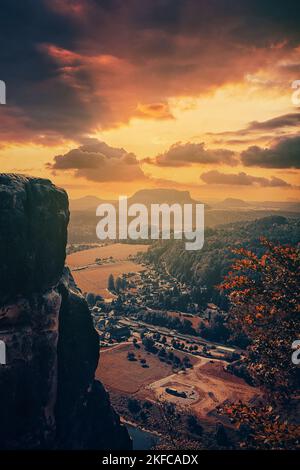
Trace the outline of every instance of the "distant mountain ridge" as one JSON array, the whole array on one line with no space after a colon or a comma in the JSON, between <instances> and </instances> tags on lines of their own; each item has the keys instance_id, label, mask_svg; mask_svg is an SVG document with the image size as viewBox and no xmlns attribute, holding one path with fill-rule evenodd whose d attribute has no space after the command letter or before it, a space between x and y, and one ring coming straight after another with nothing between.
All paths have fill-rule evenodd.
<instances>
[{"instance_id":1,"label":"distant mountain ridge","mask_svg":"<svg viewBox=\"0 0 300 470\"><path fill-rule=\"evenodd\" d=\"M128 197L128 204L139 203L147 205L154 204L161 204L165 203L170 205L175 203L184 204L193 204L203 202L192 198L189 191L173 189L162 188L160 189L143 189L139 190L132 195ZM229 197L219 202L213 203L209 205L205 203L206 210L247 210L283 210L296 212L300 212L300 202L294 201L245 201L242 199ZM70 211L95 211L98 205L102 203L108 203L117 204L118 200L113 200L103 199L92 195L88 195L81 198L70 200Z\"/></svg>"},{"instance_id":2,"label":"distant mountain ridge","mask_svg":"<svg viewBox=\"0 0 300 470\"><path fill-rule=\"evenodd\" d=\"M105 201L101 199L96 196L89 195L78 199L70 200L69 206L71 211L74 210L90 210L95 208L100 204L107 201Z\"/></svg>"},{"instance_id":3,"label":"distant mountain ridge","mask_svg":"<svg viewBox=\"0 0 300 470\"><path fill-rule=\"evenodd\" d=\"M300 202L294 201L245 201L241 199L235 198L227 198L222 201L212 204L212 209L217 210L246 210L244 209L253 210L283 210L296 212L300 212Z\"/></svg>"},{"instance_id":4,"label":"distant mountain ridge","mask_svg":"<svg viewBox=\"0 0 300 470\"><path fill-rule=\"evenodd\" d=\"M233 198L227 198L223 200L223 201L216 204L214 204L214 208L222 208L226 209L231 208L239 208L248 207L251 205L245 201L241 199Z\"/></svg>"},{"instance_id":5,"label":"distant mountain ridge","mask_svg":"<svg viewBox=\"0 0 300 470\"><path fill-rule=\"evenodd\" d=\"M184 191L173 189L143 189L136 192L128 198L128 204L138 203L147 205L154 204L161 204L165 203L170 205L175 203L184 204L195 204L200 202L192 198L189 191ZM70 200L70 210L72 211L95 210L98 205L102 203L107 203L118 204L118 200L106 200L93 196L89 195L78 199Z\"/></svg>"},{"instance_id":6,"label":"distant mountain ridge","mask_svg":"<svg viewBox=\"0 0 300 470\"><path fill-rule=\"evenodd\" d=\"M300 207L299 203L286 201L280 202L269 202L243 201L242 199L228 198L219 203L205 204L205 228L214 227L230 223L241 221L245 222L273 215L279 215L291 218L299 217ZM97 237L95 228L98 221L96 214L96 209L99 204L104 203L112 203L117 206L118 201L114 200L105 200L95 196L87 196L82 198L70 201L71 216L68 231L68 239L69 243L96 243L99 241ZM128 204L139 203L145 204L149 208L149 203L166 203L170 205L176 202L180 204L193 204L202 202L197 201L191 197L189 191L182 191L174 189L141 189L128 198Z\"/></svg>"}]
</instances>

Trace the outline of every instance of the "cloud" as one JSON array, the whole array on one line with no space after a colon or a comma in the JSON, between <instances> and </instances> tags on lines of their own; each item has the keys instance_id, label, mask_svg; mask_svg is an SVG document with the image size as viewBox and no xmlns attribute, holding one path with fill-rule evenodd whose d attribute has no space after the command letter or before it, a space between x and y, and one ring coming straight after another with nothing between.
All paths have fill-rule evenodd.
<instances>
[{"instance_id":1,"label":"cloud","mask_svg":"<svg viewBox=\"0 0 300 470\"><path fill-rule=\"evenodd\" d=\"M69 170L73 172L75 177L83 177L88 180L101 182L147 180L147 178L141 169L135 154L126 152L123 148L115 148L95 139L87 139L85 143L79 147L71 150L65 154L54 156L54 163L48 163L47 167L53 171L64 171Z\"/></svg>"},{"instance_id":2,"label":"cloud","mask_svg":"<svg viewBox=\"0 0 300 470\"><path fill-rule=\"evenodd\" d=\"M139 104L137 107L137 111L136 115L137 117L153 119L174 119L174 117L171 112L167 103L152 103L150 104Z\"/></svg>"},{"instance_id":3,"label":"cloud","mask_svg":"<svg viewBox=\"0 0 300 470\"><path fill-rule=\"evenodd\" d=\"M158 155L152 159L148 158L144 159L143 162L160 166L169 167L176 167L189 166L193 164L219 164L236 165L237 161L233 151L225 149L205 149L204 143L184 143L179 142L174 144L164 153Z\"/></svg>"},{"instance_id":4,"label":"cloud","mask_svg":"<svg viewBox=\"0 0 300 470\"><path fill-rule=\"evenodd\" d=\"M228 174L222 173L216 170L211 170L201 175L200 178L207 184L228 185L232 185L251 186L255 185L263 187L290 187L291 185L283 180L274 176L269 179L264 177L259 177L250 175L243 172L236 174Z\"/></svg>"},{"instance_id":5,"label":"cloud","mask_svg":"<svg viewBox=\"0 0 300 470\"><path fill-rule=\"evenodd\" d=\"M286 58L300 44L300 34L298 22L300 6L296 1L275 9L270 1L264 0L227 1L163 0L45 0L38 1L2 0L0 22L1 49L0 54L2 80L7 81L8 105L18 110L19 116L26 116L25 131L20 133L23 123L18 121L13 136L9 136L10 131L3 129L3 133L9 138L18 141L20 135L32 140L38 134L55 136L59 138L79 140L86 134L101 129L111 128L129 122L137 113L138 105L142 103L138 111L143 118L164 119L172 117L165 103L172 97L205 95L226 84L244 82L245 73L252 77L259 71ZM4 120L2 127L9 124Z\"/></svg>"},{"instance_id":6,"label":"cloud","mask_svg":"<svg viewBox=\"0 0 300 470\"><path fill-rule=\"evenodd\" d=\"M263 148L256 146L252 146L241 153L241 161L246 166L254 166L266 168L300 168L300 136L293 137L282 139L270 148Z\"/></svg>"},{"instance_id":7,"label":"cloud","mask_svg":"<svg viewBox=\"0 0 300 470\"><path fill-rule=\"evenodd\" d=\"M293 127L294 128L298 129L300 125L300 113L290 113L283 115L263 121L254 121L250 123L244 128L233 131L213 132L209 132L205 135L212 137L216 136L221 137L220 142L228 143L232 142L234 144L247 143L247 140L241 140L240 137L245 137L252 140L256 140L263 139L265 140L274 138L274 135L269 134L260 134L266 131L270 132L275 131L284 131L289 128L291 131Z\"/></svg>"},{"instance_id":8,"label":"cloud","mask_svg":"<svg viewBox=\"0 0 300 470\"><path fill-rule=\"evenodd\" d=\"M253 137L249 136L249 138L232 138L228 139L224 138L216 138L212 140L213 144L216 145L224 145L239 146L243 145L243 146L252 144L257 143L266 143L266 140L270 141L274 141L274 135L268 134L270 135L263 134L263 135L257 136L253 136Z\"/></svg>"},{"instance_id":9,"label":"cloud","mask_svg":"<svg viewBox=\"0 0 300 470\"><path fill-rule=\"evenodd\" d=\"M281 128L290 127L299 127L300 123L300 113L290 113L284 115L273 118L262 122L256 121L250 123L247 129L250 130L273 130Z\"/></svg>"}]
</instances>

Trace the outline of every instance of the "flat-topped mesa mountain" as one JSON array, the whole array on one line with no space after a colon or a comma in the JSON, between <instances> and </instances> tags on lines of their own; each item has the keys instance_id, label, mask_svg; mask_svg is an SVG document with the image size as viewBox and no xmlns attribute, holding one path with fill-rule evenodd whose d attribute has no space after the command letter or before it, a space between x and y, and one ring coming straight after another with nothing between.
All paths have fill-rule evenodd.
<instances>
[{"instance_id":1,"label":"flat-topped mesa mountain","mask_svg":"<svg viewBox=\"0 0 300 470\"><path fill-rule=\"evenodd\" d=\"M151 204L161 204L165 203L170 205L175 203L182 204L192 204L201 203L191 197L189 191L184 191L173 189L168 189L165 188L161 189L143 189L138 191L128 198L128 204L132 204L136 203L143 204L147 206ZM95 196L87 196L70 201L70 211L93 211L95 212L98 205L105 202L118 205L118 200L108 200L106 201Z\"/></svg>"},{"instance_id":2,"label":"flat-topped mesa mountain","mask_svg":"<svg viewBox=\"0 0 300 470\"><path fill-rule=\"evenodd\" d=\"M182 191L174 189L143 189L138 191L132 196L128 200L128 204L139 203L147 205L154 204L161 204L165 203L171 205L176 203L181 204L195 204L197 201L193 199L190 195L189 191Z\"/></svg>"},{"instance_id":3,"label":"flat-topped mesa mountain","mask_svg":"<svg viewBox=\"0 0 300 470\"><path fill-rule=\"evenodd\" d=\"M47 180L11 174L0 174L0 339L6 344L6 365L0 365L0 449L131 449L131 441L125 427L120 424L119 418L110 405L109 398L101 383L95 380L94 375L99 360L99 342L86 301L76 286L70 273L64 266L69 214L67 194Z\"/></svg>"}]
</instances>

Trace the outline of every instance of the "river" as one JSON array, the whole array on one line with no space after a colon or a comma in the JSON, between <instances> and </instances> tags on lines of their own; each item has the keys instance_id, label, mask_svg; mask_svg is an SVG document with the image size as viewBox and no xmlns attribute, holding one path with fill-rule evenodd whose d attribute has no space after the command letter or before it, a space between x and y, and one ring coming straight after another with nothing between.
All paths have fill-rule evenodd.
<instances>
[{"instance_id":1,"label":"river","mask_svg":"<svg viewBox=\"0 0 300 470\"><path fill-rule=\"evenodd\" d=\"M158 437L154 434L150 432L142 430L138 428L128 424L126 426L129 433L133 441L133 450L148 450L152 448L158 441Z\"/></svg>"}]
</instances>

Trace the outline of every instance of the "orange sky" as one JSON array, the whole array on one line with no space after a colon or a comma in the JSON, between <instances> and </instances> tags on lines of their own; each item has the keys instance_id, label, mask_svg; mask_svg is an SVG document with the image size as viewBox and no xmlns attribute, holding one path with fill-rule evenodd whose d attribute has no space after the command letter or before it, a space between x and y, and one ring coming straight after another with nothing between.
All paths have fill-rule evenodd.
<instances>
[{"instance_id":1,"label":"orange sky","mask_svg":"<svg viewBox=\"0 0 300 470\"><path fill-rule=\"evenodd\" d=\"M218 14L201 2L188 1L178 16L171 14L179 2L153 1L157 8L152 14L150 5L145 14L137 2L129 1L131 8L117 2L114 9L96 7L90 0L75 1L72 8L67 0L44 2L45 26L55 20L64 30L51 38L51 34L37 35L24 41L29 53L33 44L31 69L27 72L25 81L8 68L7 76L3 75L7 88L7 105L0 106L0 170L4 172L18 172L50 178L57 184L66 188L71 198L92 194L101 197L114 198L147 187L166 187L190 190L192 195L203 200L219 200L228 197L237 197L249 200L282 200L299 199L300 109L292 100L292 82L300 78L300 40L290 21L289 28L276 26L277 16L268 20L261 14L256 38L252 37L253 24L248 22L249 11L240 9ZM194 16L197 12L203 14L203 22L197 26ZM18 65L18 51L11 50ZM209 26L204 22L206 16L210 21Z\"/></svg>"}]
</instances>

